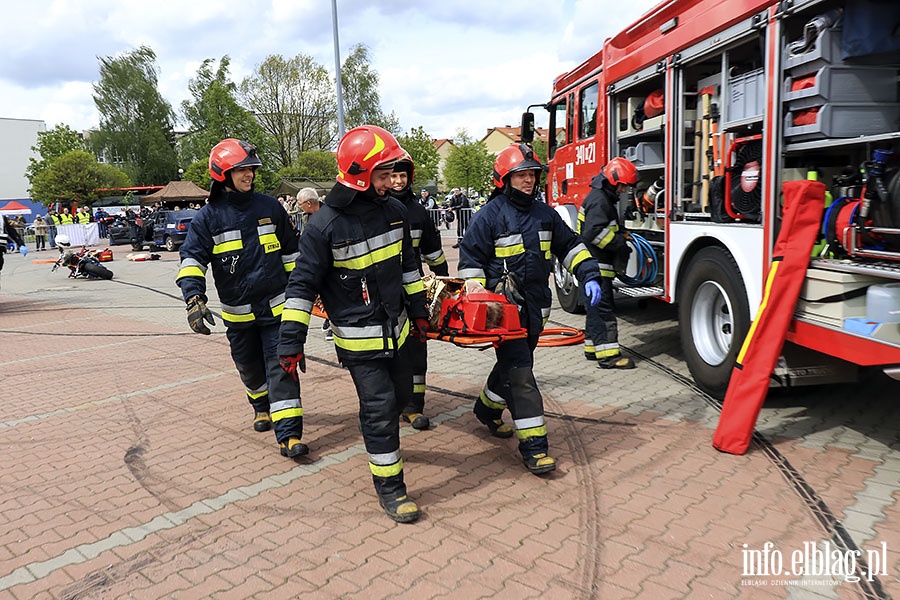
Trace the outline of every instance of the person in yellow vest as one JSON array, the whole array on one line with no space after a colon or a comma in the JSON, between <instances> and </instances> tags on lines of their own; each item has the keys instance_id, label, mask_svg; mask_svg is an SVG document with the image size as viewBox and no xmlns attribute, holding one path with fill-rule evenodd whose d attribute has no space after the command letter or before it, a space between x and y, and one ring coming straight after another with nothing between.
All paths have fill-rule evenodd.
<instances>
[{"instance_id":1,"label":"person in yellow vest","mask_svg":"<svg viewBox=\"0 0 900 600\"><path fill-rule=\"evenodd\" d=\"M68 208L63 208L61 213L58 215L59 221L61 225L70 225L74 223L73 219L70 213Z\"/></svg>"},{"instance_id":2,"label":"person in yellow vest","mask_svg":"<svg viewBox=\"0 0 900 600\"><path fill-rule=\"evenodd\" d=\"M87 207L83 207L75 214L75 222L79 224L87 224L91 222L91 216Z\"/></svg>"}]
</instances>

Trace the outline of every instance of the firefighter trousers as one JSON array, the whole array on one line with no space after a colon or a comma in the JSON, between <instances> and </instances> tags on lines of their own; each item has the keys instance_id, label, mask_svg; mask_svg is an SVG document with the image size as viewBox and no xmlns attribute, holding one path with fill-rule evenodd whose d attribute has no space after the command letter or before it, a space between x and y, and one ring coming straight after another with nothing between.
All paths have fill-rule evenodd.
<instances>
[{"instance_id":1,"label":"firefighter trousers","mask_svg":"<svg viewBox=\"0 0 900 600\"><path fill-rule=\"evenodd\" d=\"M475 405L475 413L481 419L499 419L504 408L508 408L511 414L519 443L519 450L523 457L530 457L548 450L547 432L544 419L543 400L533 375L533 354L540 336L530 335L525 339L511 340L497 346L495 352L497 360Z\"/></svg>"},{"instance_id":2,"label":"firefighter trousers","mask_svg":"<svg viewBox=\"0 0 900 600\"><path fill-rule=\"evenodd\" d=\"M594 360L601 360L620 356L620 351L618 340L617 323L613 293L613 278L602 277L599 281L602 293L601 301L595 306L591 306L589 301L583 301L586 310L585 325L585 336L584 349L586 358ZM582 296L584 295L582 285Z\"/></svg>"},{"instance_id":3,"label":"firefighter trousers","mask_svg":"<svg viewBox=\"0 0 900 600\"><path fill-rule=\"evenodd\" d=\"M402 413L423 413L425 402L427 359L427 343L411 336L406 339L401 351L405 353L406 359L411 369L412 379L412 391L409 400L403 404Z\"/></svg>"},{"instance_id":4,"label":"firefighter trousers","mask_svg":"<svg viewBox=\"0 0 900 600\"><path fill-rule=\"evenodd\" d=\"M406 494L400 450L400 416L401 398L409 401L412 385L411 372L405 354L401 351L390 357L354 362L345 362L355 386L359 401L359 423L367 453L376 493L384 498L396 498Z\"/></svg>"},{"instance_id":5,"label":"firefighter trousers","mask_svg":"<svg viewBox=\"0 0 900 600\"><path fill-rule=\"evenodd\" d=\"M240 377L245 387L248 400L256 412L268 412L272 419L276 440L280 443L291 437L302 438L302 409L300 397L300 386L280 365L277 350L280 323L273 320L271 323L253 323L248 327L228 327L227 334L233 360Z\"/></svg>"}]
</instances>

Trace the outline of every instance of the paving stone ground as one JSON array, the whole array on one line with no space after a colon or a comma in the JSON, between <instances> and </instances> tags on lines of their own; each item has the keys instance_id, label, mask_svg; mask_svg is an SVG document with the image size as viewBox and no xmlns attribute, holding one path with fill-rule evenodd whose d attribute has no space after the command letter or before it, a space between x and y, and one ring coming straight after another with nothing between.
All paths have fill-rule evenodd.
<instances>
[{"instance_id":1,"label":"paving stone ground","mask_svg":"<svg viewBox=\"0 0 900 600\"><path fill-rule=\"evenodd\" d=\"M423 433L403 425L402 450L410 492L424 512L419 523L399 526L384 516L375 499L356 417L357 402L351 381L321 333L313 331L307 349L312 360L302 383L308 456L291 461L280 456L271 433L255 433L220 321L211 337L191 334L174 280L178 257L164 252L160 261L137 263L124 260L128 250L115 246L114 281L74 281L29 257L8 256L0 290L0 592L0 599L389 598L642 598L900 598L900 435L900 384L870 372L863 383L790 393L772 392L758 425L767 443L739 457L716 452L709 442L718 417L716 407L687 383L672 306L623 300L620 305L621 342L639 362L636 371L604 372L583 359L580 346L538 349L535 372L545 400L552 451L560 466L550 477L535 477L524 471L513 440L492 439L471 415L471 406L492 364L492 354L432 341L426 407L434 428ZM882 561L872 582L852 583L842 575L770 576L747 572L749 557L788 568L794 553L858 548ZM583 317L556 310L550 318L560 324L583 327ZM456 253L445 245L454 270Z\"/></svg>"}]
</instances>

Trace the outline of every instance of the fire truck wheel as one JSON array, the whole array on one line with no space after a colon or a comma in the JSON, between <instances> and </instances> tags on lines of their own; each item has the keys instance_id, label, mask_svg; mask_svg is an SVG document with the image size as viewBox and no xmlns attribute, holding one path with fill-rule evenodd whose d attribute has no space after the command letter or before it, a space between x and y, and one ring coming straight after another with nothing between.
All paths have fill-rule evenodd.
<instances>
[{"instance_id":1,"label":"fire truck wheel","mask_svg":"<svg viewBox=\"0 0 900 600\"><path fill-rule=\"evenodd\" d=\"M568 272L556 258L554 258L554 281L556 289L556 295L561 306L566 312L574 314L583 314L585 310L579 299L579 289L578 284L572 274Z\"/></svg>"},{"instance_id":2,"label":"fire truck wheel","mask_svg":"<svg viewBox=\"0 0 900 600\"><path fill-rule=\"evenodd\" d=\"M708 247L699 251L691 261L684 275L679 294L679 320L682 346L686 362L695 381L702 390L719 399L724 398L736 358L750 325L750 314L746 291L735 260L725 249L718 247Z\"/></svg>"}]
</instances>

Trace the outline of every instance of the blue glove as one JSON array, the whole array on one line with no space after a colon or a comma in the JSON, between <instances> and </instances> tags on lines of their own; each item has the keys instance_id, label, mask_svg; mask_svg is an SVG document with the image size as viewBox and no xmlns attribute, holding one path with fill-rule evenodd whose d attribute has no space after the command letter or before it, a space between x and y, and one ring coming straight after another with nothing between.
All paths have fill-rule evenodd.
<instances>
[{"instance_id":1,"label":"blue glove","mask_svg":"<svg viewBox=\"0 0 900 600\"><path fill-rule=\"evenodd\" d=\"M24 256L26 256L28 252L27 248L25 245L21 245L18 249L20 253Z\"/></svg>"},{"instance_id":2,"label":"blue glove","mask_svg":"<svg viewBox=\"0 0 900 600\"><path fill-rule=\"evenodd\" d=\"M596 280L592 280L585 283L585 293L589 300L591 306L595 306L600 303L602 296L602 292L600 284Z\"/></svg>"}]
</instances>

